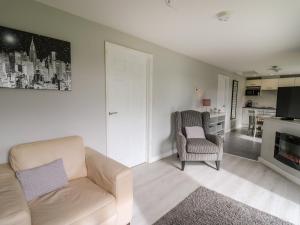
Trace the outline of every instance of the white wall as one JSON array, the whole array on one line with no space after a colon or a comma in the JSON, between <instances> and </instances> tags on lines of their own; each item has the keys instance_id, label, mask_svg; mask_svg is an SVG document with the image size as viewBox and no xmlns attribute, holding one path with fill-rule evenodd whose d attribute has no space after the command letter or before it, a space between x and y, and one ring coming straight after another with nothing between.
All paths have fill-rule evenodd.
<instances>
[{"instance_id":1,"label":"white wall","mask_svg":"<svg viewBox=\"0 0 300 225\"><path fill-rule=\"evenodd\" d=\"M7 162L7 154L12 145L21 143L75 134L83 136L86 144L97 149L101 152L105 152L106 145L105 110L105 85L104 44L105 40L153 54L154 58L153 93L152 155L154 159L168 153L172 147L170 115L173 111L194 108L200 103L195 94L196 87L206 90L205 95L212 99L213 104L216 104L218 77L219 73L227 75L240 80L240 87L244 86L244 79L230 74L217 68L123 33L43 5L29 0L2 0L0 11L0 25L61 39L71 41L72 61L72 91L68 92L7 89L0 89L0 162ZM238 104L242 106L242 99Z\"/></svg>"}]
</instances>

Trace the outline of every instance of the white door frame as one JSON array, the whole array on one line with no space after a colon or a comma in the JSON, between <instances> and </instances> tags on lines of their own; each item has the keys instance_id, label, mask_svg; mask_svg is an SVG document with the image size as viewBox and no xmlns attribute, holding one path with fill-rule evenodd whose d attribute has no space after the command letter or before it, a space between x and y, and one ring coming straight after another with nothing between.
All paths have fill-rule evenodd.
<instances>
[{"instance_id":1,"label":"white door frame","mask_svg":"<svg viewBox=\"0 0 300 225\"><path fill-rule=\"evenodd\" d=\"M106 156L108 156L108 125L109 113L108 104L109 100L108 95L108 84L107 69L106 65L107 45L114 45L134 52L138 52L140 54L144 54L148 59L148 64L149 68L147 69L146 84L146 141L146 153L145 160L148 164L149 163L151 162L152 136L152 90L153 68L153 55L148 53L147 53L127 47L107 41L105 41L105 73L106 105Z\"/></svg>"}]
</instances>

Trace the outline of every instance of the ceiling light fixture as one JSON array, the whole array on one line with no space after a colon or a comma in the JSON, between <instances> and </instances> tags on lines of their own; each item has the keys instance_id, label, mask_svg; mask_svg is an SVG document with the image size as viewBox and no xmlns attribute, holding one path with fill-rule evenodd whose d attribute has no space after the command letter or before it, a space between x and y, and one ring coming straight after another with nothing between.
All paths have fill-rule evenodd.
<instances>
[{"instance_id":1,"label":"ceiling light fixture","mask_svg":"<svg viewBox=\"0 0 300 225\"><path fill-rule=\"evenodd\" d=\"M228 11L221 11L217 13L216 16L218 20L223 22L227 22L230 18L231 13Z\"/></svg>"},{"instance_id":2,"label":"ceiling light fixture","mask_svg":"<svg viewBox=\"0 0 300 225\"><path fill-rule=\"evenodd\" d=\"M4 37L4 38L6 42L6 43L10 44L14 44L16 41L15 37L11 34L6 34Z\"/></svg>"}]
</instances>

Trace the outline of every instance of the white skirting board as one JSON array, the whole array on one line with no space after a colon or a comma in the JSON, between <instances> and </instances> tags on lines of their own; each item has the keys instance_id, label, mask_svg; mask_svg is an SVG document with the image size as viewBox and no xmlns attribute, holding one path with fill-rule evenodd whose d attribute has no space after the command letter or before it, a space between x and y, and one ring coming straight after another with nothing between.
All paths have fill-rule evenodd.
<instances>
[{"instance_id":1,"label":"white skirting board","mask_svg":"<svg viewBox=\"0 0 300 225\"><path fill-rule=\"evenodd\" d=\"M272 169L278 173L285 177L289 180L299 185L300 185L300 179L292 175L285 171L273 164L260 157L258 159L259 163L260 162L266 166Z\"/></svg>"},{"instance_id":2,"label":"white skirting board","mask_svg":"<svg viewBox=\"0 0 300 225\"><path fill-rule=\"evenodd\" d=\"M156 156L152 156L149 161L149 163L152 163L159 160L167 157L172 155L176 153L176 150L170 150L166 152L165 152L160 155Z\"/></svg>"}]
</instances>

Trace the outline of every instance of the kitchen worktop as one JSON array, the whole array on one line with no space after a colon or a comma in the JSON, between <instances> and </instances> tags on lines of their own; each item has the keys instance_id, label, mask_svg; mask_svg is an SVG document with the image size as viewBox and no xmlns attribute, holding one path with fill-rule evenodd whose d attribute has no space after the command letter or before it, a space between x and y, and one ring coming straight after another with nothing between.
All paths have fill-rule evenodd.
<instances>
[{"instance_id":1,"label":"kitchen worktop","mask_svg":"<svg viewBox=\"0 0 300 225\"><path fill-rule=\"evenodd\" d=\"M243 107L243 108L256 109L263 109L276 110L276 108L272 107L265 107L261 106L251 107L245 107L247 106Z\"/></svg>"},{"instance_id":2,"label":"kitchen worktop","mask_svg":"<svg viewBox=\"0 0 300 225\"><path fill-rule=\"evenodd\" d=\"M242 126L244 127L248 127L249 123L249 112L251 111L255 111L255 115L260 117L261 119L264 118L272 117L276 115L276 108L270 107L257 106L253 107L243 107L242 114Z\"/></svg>"}]
</instances>

